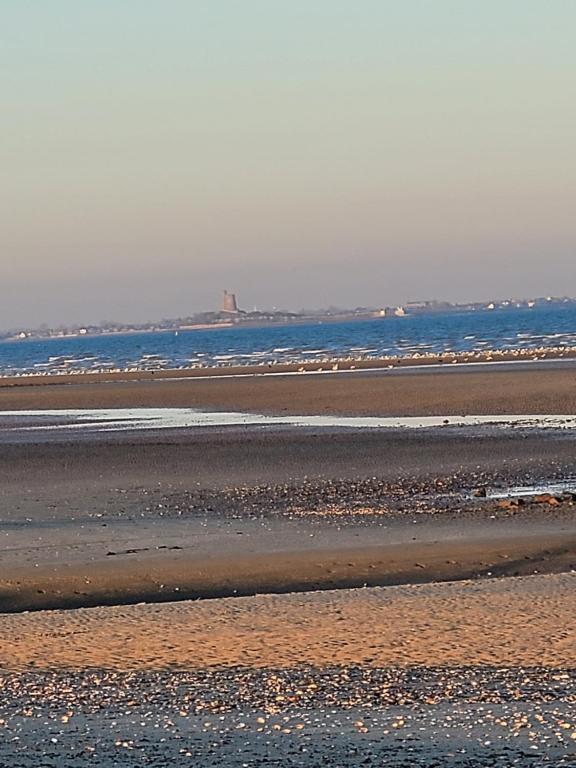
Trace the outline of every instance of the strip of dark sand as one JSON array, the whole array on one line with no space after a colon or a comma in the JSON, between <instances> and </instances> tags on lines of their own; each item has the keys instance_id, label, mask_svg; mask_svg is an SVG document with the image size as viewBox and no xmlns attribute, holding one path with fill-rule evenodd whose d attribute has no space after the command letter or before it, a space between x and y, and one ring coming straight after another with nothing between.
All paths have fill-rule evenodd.
<instances>
[{"instance_id":1,"label":"strip of dark sand","mask_svg":"<svg viewBox=\"0 0 576 768\"><path fill-rule=\"evenodd\" d=\"M564 533L526 536L433 542L333 550L263 553L225 557L198 558L185 554L168 552L162 556L108 559L84 564L4 568L0 582L0 610L4 612L82 607L252 595L266 593L287 593L369 586L380 586L461 580L484 577L529 575L536 573L557 573L576 569L576 535Z\"/></svg>"},{"instance_id":2,"label":"strip of dark sand","mask_svg":"<svg viewBox=\"0 0 576 768\"><path fill-rule=\"evenodd\" d=\"M472 436L465 430L450 434L441 430L395 431L368 430L330 431L255 429L232 430L216 429L202 431L184 430L176 433L111 435L98 439L75 442L3 444L0 451L0 519L8 520L43 517L82 517L89 511L121 515L130 510L130 497L121 492L141 488L153 490L246 488L265 485L286 485L285 492L292 492L306 481L353 480L373 477L389 481L404 478L440 478L452 473L469 474L472 488L480 482L483 470L498 473L504 478L510 475L516 482L529 479L536 473L540 476L573 466L574 448L570 434L552 432L519 434L505 432ZM146 498L141 498L141 508L146 506Z\"/></svg>"}]
</instances>

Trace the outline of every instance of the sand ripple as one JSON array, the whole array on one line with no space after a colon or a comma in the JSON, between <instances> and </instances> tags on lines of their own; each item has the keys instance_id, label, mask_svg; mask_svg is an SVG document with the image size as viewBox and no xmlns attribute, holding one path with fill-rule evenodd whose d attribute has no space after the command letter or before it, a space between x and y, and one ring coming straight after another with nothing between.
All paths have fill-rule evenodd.
<instances>
[{"instance_id":1,"label":"sand ripple","mask_svg":"<svg viewBox=\"0 0 576 768\"><path fill-rule=\"evenodd\" d=\"M0 627L0 666L5 669L68 667L102 667L118 669L159 669L178 666L193 668L221 666L289 667L301 664L438 665L452 664L575 666L576 642L573 631L576 608L576 575L565 574L482 581L321 592L295 595L271 595L243 598L4 615Z\"/></svg>"}]
</instances>

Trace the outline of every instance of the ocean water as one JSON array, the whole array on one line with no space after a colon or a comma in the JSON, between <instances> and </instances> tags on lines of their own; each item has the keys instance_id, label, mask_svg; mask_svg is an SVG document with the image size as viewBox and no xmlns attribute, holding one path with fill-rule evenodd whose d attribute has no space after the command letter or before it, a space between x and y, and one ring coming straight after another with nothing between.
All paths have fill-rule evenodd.
<instances>
[{"instance_id":1,"label":"ocean water","mask_svg":"<svg viewBox=\"0 0 576 768\"><path fill-rule=\"evenodd\" d=\"M123 334L0 342L0 375L113 370L118 369L154 369L253 364L319 362L341 358L369 359L390 356L411 356L437 353L554 347L576 347L576 305L567 305L535 310L526 309L423 315L400 318L395 317L343 323L323 323L289 326Z\"/></svg>"}]
</instances>

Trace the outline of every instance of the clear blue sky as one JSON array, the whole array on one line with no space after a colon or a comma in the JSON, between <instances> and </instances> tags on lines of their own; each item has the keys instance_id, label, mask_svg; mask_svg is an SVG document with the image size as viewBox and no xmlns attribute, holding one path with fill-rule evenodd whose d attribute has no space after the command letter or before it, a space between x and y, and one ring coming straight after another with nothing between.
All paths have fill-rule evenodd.
<instances>
[{"instance_id":1,"label":"clear blue sky","mask_svg":"<svg viewBox=\"0 0 576 768\"><path fill-rule=\"evenodd\" d=\"M514 295L576 294L575 224L576 168L574 145L576 134L576 3L571 0L52 0L0 0L0 74L1 120L0 255L3 295L0 304L0 326L176 316L218 305L221 287L237 291L242 307L385 304L419 298L476 299Z\"/></svg>"}]
</instances>

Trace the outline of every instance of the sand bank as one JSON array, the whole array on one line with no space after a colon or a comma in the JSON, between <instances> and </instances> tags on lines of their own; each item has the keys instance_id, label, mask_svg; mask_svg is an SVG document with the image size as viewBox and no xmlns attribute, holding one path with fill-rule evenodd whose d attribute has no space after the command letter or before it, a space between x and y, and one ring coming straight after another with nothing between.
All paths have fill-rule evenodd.
<instances>
[{"instance_id":1,"label":"sand bank","mask_svg":"<svg viewBox=\"0 0 576 768\"><path fill-rule=\"evenodd\" d=\"M322 375L279 375L242 375L218 374L213 376L171 371L109 375L85 375L5 379L0 382L0 410L87 408L179 407L289 414L323 414L393 416L495 414L576 414L575 364L572 360L549 363L513 364L508 366L452 367L431 371L423 367L407 369L361 370Z\"/></svg>"},{"instance_id":2,"label":"sand bank","mask_svg":"<svg viewBox=\"0 0 576 768\"><path fill-rule=\"evenodd\" d=\"M274 667L359 663L377 666L398 665L484 665L575 666L576 644L573 629L576 601L573 574L498 580L382 588L166 604L87 609L4 616L0 625L0 664L1 668L98 667L125 669L155 669L180 666L193 667L227 666Z\"/></svg>"}]
</instances>

